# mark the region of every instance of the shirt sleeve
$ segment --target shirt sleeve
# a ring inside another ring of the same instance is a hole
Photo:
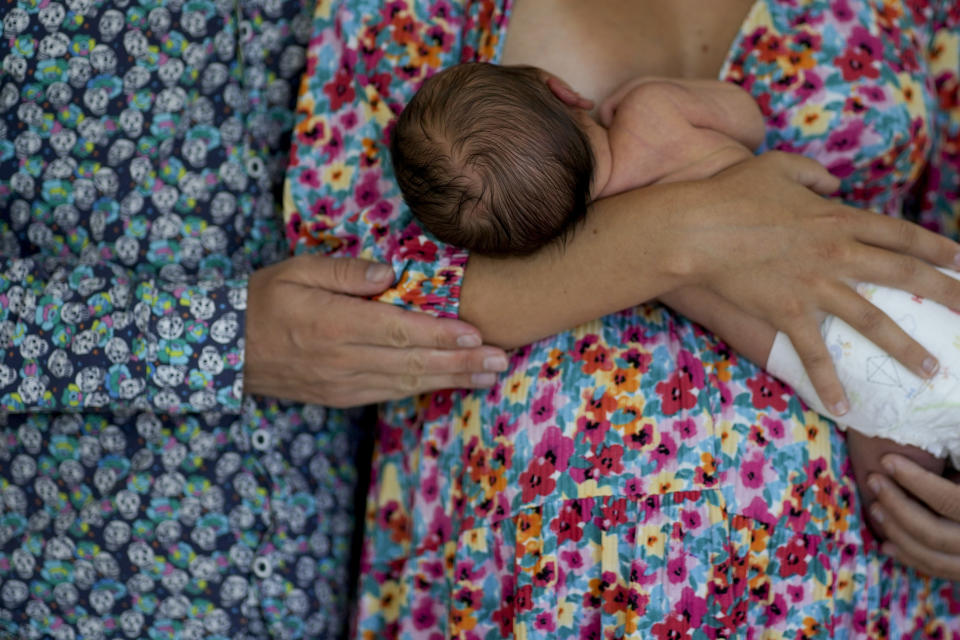
[[[42,256],[12,259],[0,259],[0,413],[49,411],[66,412],[115,411],[119,409],[149,410],[161,413],[186,413],[213,410],[239,413],[242,388],[244,319],[247,278],[167,282],[154,276],[143,276],[116,264],[104,262],[89,264]]]
[[[479,13],[473,3],[453,3],[440,12],[421,2],[384,8],[382,3],[319,3],[314,18],[314,35],[307,53],[307,70],[300,92],[284,197],[284,213],[287,237],[295,253],[312,252],[363,257],[392,264],[397,275],[396,285],[379,298],[384,301],[441,316],[458,315],[460,287],[468,256],[465,250],[444,244],[421,229],[402,200],[394,176],[388,150],[393,121],[424,79],[439,69],[466,60],[488,59],[495,55],[495,46],[488,42],[475,46],[466,34],[489,33],[492,16]]]

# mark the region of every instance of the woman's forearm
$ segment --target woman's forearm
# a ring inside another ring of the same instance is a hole
[[[468,263],[461,293],[461,318],[477,327],[487,343],[508,348],[520,346],[602,316],[652,299],[689,281],[692,262],[687,255],[686,213],[704,207],[705,191],[700,184],[652,186],[602,200],[592,206],[586,220],[563,243],[547,247],[532,256],[520,258],[501,258],[473,255]]]

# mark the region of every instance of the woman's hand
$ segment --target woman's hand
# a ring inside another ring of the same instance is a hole
[[[689,235],[686,243],[687,279],[711,291],[789,335],[824,405],[840,416],[848,409],[847,401],[818,328],[825,312],[841,318],[921,377],[930,377],[938,366],[935,358],[878,309],[856,293],[850,284],[862,281],[898,288],[939,302],[953,309],[960,309],[960,283],[936,271],[930,264],[951,268],[960,266],[960,245],[908,222],[846,206],[816,195],[832,193],[840,183],[815,161],[797,155],[771,152],[736,165],[707,181],[713,185],[713,209],[694,208],[677,230]]]
[[[255,272],[249,279],[246,318],[244,392],[339,407],[348,407],[403,397],[437,389],[490,386],[495,380],[495,373],[506,369],[507,361],[503,350],[482,346],[479,331],[459,320],[437,318],[358,297],[378,294],[392,284],[394,275],[389,267],[361,260],[314,256],[298,256]]]
[[[896,483],[878,474],[870,476],[868,484],[878,498],[870,510],[871,518],[880,525],[887,540],[881,548],[884,553],[893,557],[902,563],[929,575],[960,581],[960,484],[924,469],[907,458],[897,455],[886,455],[882,461],[883,466]]]

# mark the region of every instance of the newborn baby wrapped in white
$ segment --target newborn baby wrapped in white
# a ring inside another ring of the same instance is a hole
[[[830,315],[821,326],[821,332],[834,361],[839,379],[846,391],[850,405],[850,411],[836,420],[841,427],[850,427],[868,436],[886,438],[902,444],[914,445],[938,457],[950,457],[955,467],[960,465],[960,314],[932,301],[916,297],[903,291],[861,282],[857,288],[858,292],[884,312],[939,360],[939,370],[932,379],[921,379],[840,319]],[[790,340],[778,332],[766,366],[768,372],[790,384],[812,409],[826,416],[832,416],[821,403]],[[946,274],[960,281],[960,273],[939,269]]]

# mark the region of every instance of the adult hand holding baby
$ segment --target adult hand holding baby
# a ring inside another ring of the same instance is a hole
[[[857,294],[850,284],[861,280],[902,289],[956,309],[960,308],[960,283],[936,271],[931,265],[957,268],[960,247],[952,241],[911,223],[850,207],[817,196],[835,191],[839,182],[814,160],[773,151],[730,168],[712,179],[714,208],[685,207],[688,218],[679,228],[690,243],[682,275],[789,335],[824,405],[840,416],[848,405],[819,330],[823,312],[838,316],[921,377],[928,377],[937,369],[936,359],[877,308]]]
[[[393,283],[394,273],[389,267],[361,260],[312,255],[293,258],[255,272],[249,279],[244,378],[245,392],[336,407],[349,407],[403,397],[441,388],[472,388],[492,385],[496,372],[506,368],[507,360],[501,349],[481,346],[480,334],[472,326],[457,320],[436,318],[354,296],[371,296],[380,293]]]
[[[930,472],[903,456],[888,455],[883,458],[883,465],[895,482],[876,474],[867,481],[878,499],[871,510],[871,516],[880,526],[888,541],[882,547],[883,552],[903,563],[929,575],[960,581],[960,485],[952,479]]]

